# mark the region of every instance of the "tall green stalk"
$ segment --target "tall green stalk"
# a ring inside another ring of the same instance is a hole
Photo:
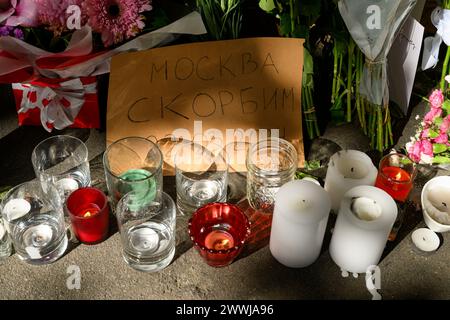
[[[197,0],[196,4],[202,16],[209,34],[214,40],[235,39],[239,38],[242,25],[242,6],[243,0]]]

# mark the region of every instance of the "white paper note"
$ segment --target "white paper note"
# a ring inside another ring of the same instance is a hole
[[[424,27],[414,18],[410,17],[405,23],[398,35],[392,47],[388,56],[388,72],[390,99],[399,105],[405,115],[408,113],[409,105],[420,55],[424,31]]]

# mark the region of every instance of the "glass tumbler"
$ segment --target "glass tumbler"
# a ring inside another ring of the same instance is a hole
[[[227,199],[228,165],[227,157],[225,151],[207,147],[201,145],[193,142],[183,142],[176,146],[174,160],[176,177],[177,207],[181,215],[191,214],[201,207],[209,203],[218,202],[225,202]]]
[[[12,248],[11,241],[6,228],[2,220],[3,220],[0,215],[0,261],[10,256],[12,252]]]
[[[247,167],[247,196],[250,206],[255,210],[261,213],[268,214],[272,214],[273,212],[275,197],[279,189],[286,183],[294,180],[298,164],[298,157],[296,149],[292,144],[285,140],[277,138],[270,138],[270,139],[259,142],[251,146],[248,153],[246,165]]]
[[[131,267],[139,271],[148,272],[156,272],[163,269],[169,265],[175,255],[176,207],[174,202],[168,194],[162,192],[162,205],[158,207],[147,204],[142,205],[140,195],[134,192],[130,192],[121,198],[117,205],[116,216],[120,232],[123,249],[123,257],[126,263]]]
[[[63,211],[61,199],[56,188],[49,186],[48,193],[44,194],[38,181],[34,180],[17,186],[9,191],[2,202],[0,208],[5,224],[5,226],[11,238],[16,252],[21,260],[31,264],[47,264],[55,261],[63,255],[67,247],[68,240],[66,235]]]
[[[111,144],[106,150],[103,157],[104,168],[111,206],[112,210],[115,211],[118,201],[126,194],[130,192],[134,192],[134,201],[128,205],[135,206],[136,210],[143,206],[145,207],[151,204],[155,206],[161,205],[161,198],[163,183],[163,176],[162,172],[163,156],[158,146],[148,139],[137,137],[129,137],[117,141]]]
[[[49,194],[49,186],[55,186],[59,192],[63,204],[71,193],[79,188],[90,186],[91,181],[88,157],[88,150],[85,144],[77,138],[65,135],[61,135],[48,138],[37,145],[33,151],[31,159],[36,176],[41,183],[42,188],[45,194]]]

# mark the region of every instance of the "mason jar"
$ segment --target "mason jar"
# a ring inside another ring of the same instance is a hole
[[[288,141],[278,138],[271,138],[267,140],[260,141],[250,147],[246,161],[247,173],[247,196],[250,206],[255,210],[262,213],[269,214],[273,214],[274,203],[276,194],[281,187],[288,182],[294,180],[298,164],[298,156],[295,147]]]

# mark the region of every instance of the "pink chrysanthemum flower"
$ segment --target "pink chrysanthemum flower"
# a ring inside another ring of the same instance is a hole
[[[94,31],[102,34],[102,40],[105,46],[110,46],[121,42],[137,35],[145,26],[143,12],[152,10],[151,0],[85,0],[83,7],[89,18],[88,22]]]
[[[57,36],[61,35],[62,32],[68,31],[67,26],[67,22],[69,15],[67,12],[68,7],[72,5],[76,5],[82,8],[82,4],[85,0],[34,0],[38,5],[38,9],[39,19],[40,23],[44,25]],[[87,21],[87,17],[82,12],[80,25],[83,26]]]

